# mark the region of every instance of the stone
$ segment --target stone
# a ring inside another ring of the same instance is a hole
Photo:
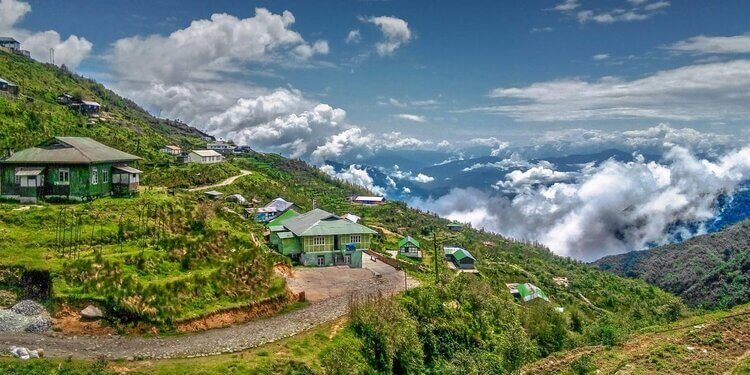
[[[47,310],[41,305],[33,301],[29,300],[24,300],[14,305],[10,310],[14,313],[27,316],[31,316],[40,315]]]
[[[104,317],[102,310],[97,307],[92,305],[89,305],[80,312],[82,317],[86,319],[99,319]]]

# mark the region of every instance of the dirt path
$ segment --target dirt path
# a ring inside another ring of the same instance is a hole
[[[105,337],[80,336],[76,337],[61,337],[54,334],[0,333],[0,347],[6,348],[12,345],[33,348],[43,348],[46,356],[56,357],[124,359],[152,359],[186,357],[196,357],[240,351],[301,333],[318,325],[332,321],[348,313],[349,299],[382,293],[389,294],[404,290],[404,274],[378,261],[377,265],[365,264],[366,267],[381,274],[379,278],[372,276],[349,283],[347,292],[315,302],[304,308],[293,312],[236,326],[180,336],[148,338],[115,336]],[[410,279],[410,287],[417,283]],[[340,269],[343,273],[349,269]]]
[[[200,191],[229,185],[235,182],[239,178],[247,175],[252,172],[245,170],[241,170],[239,175],[233,176],[228,178],[223,181],[216,184],[202,186],[188,189],[188,191]]]

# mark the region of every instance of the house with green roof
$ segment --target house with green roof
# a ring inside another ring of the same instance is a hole
[[[362,264],[362,251],[370,248],[372,238],[377,232],[360,224],[355,223],[320,209],[315,209],[306,213],[289,218],[269,227],[270,233],[269,242],[277,248],[279,252],[290,257],[306,266],[322,266],[345,265],[354,268],[360,268]]]
[[[443,248],[445,257],[449,260],[459,269],[474,269],[476,260],[474,256],[467,250],[459,247],[447,246]]]
[[[421,258],[422,254],[420,249],[420,245],[419,241],[414,238],[410,236],[406,236],[398,242],[399,254],[409,257],[414,258]]]
[[[56,137],[37,146],[19,151],[0,161],[0,198],[29,202],[35,202],[41,199],[56,199],[78,201],[84,201],[107,195],[125,196],[137,193],[141,171],[127,165],[141,158],[105,145],[85,137]]]

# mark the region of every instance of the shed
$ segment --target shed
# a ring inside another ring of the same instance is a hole
[[[420,244],[418,240],[410,236],[405,236],[407,237],[402,238],[398,243],[399,252],[400,254],[414,258],[421,258]]]
[[[444,254],[447,259],[453,262],[456,267],[460,269],[475,269],[475,264],[476,258],[467,250],[459,247],[449,246],[444,248]]]
[[[209,164],[222,162],[225,159],[222,155],[215,151],[211,150],[194,150],[189,153],[188,158],[189,162],[197,163],[202,164]]]
[[[243,205],[247,205],[247,201],[242,195],[238,194],[231,194],[225,198],[226,201],[233,202]]]
[[[527,302],[537,298],[540,298],[546,301],[549,301],[549,299],[542,289],[539,288],[533,284],[529,283],[510,283],[506,284],[511,294],[519,297],[525,302]]]
[[[461,231],[463,228],[463,224],[457,222],[453,222],[447,225],[447,226],[449,230],[454,231]]]
[[[385,198],[381,196],[356,196],[353,201],[356,203],[367,205],[374,205],[381,204],[385,202]]]
[[[212,190],[204,193],[209,199],[216,200],[220,198],[223,194],[223,193],[216,191]]]

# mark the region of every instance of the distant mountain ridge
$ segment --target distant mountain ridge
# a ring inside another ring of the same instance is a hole
[[[604,257],[592,263],[599,268],[623,276],[639,278],[682,297],[687,304],[707,308],[726,308],[750,301],[750,224],[750,220],[746,220],[715,233],[698,236],[681,243],[668,245],[652,249]]]

